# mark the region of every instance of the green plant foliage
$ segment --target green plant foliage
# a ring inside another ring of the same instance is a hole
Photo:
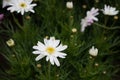
[[[108,4],[112,6],[115,6],[118,10],[120,9],[119,4],[119,0],[111,1],[113,0],[101,0],[103,1],[97,0],[93,1],[87,0],[73,0],[73,8],[71,9],[66,8],[66,4],[67,0],[34,0],[34,2],[32,2],[37,4],[38,5],[34,8],[35,12],[36,13],[26,13],[23,15],[21,15],[15,12],[11,13],[6,10],[7,11],[4,10],[0,11],[0,13],[4,13],[4,15],[5,15],[3,20],[0,24],[0,55],[6,60],[0,61],[0,80],[114,80],[113,78],[118,74],[116,74],[119,70],[119,63],[115,63],[115,62],[120,60],[119,50],[120,46],[120,42],[119,29],[120,31],[119,22],[119,14],[117,15],[118,19],[114,19],[114,16],[105,16],[101,11],[98,16],[99,20],[99,21],[94,23],[90,26],[86,28],[84,32],[80,31],[81,27],[80,23],[82,18],[86,17],[86,11],[90,10],[93,6],[94,7],[101,9],[104,7],[104,4]],[[61,41],[61,43],[65,44],[69,47],[63,52],[67,54],[67,55],[65,59],[60,59],[58,58],[60,62],[60,67],[55,66],[51,65],[49,61],[47,62],[44,58],[38,61],[35,61],[36,55],[33,54],[33,47],[38,41],[43,42],[43,39],[46,38],[53,37],[53,36]],[[90,56],[89,51],[93,45],[94,47],[98,49],[98,55],[96,56]],[[10,39],[14,40],[14,44],[13,46],[9,46],[5,43]],[[71,30],[75,29],[78,31],[73,31]],[[0,1],[0,2],[2,6],[2,1]]]

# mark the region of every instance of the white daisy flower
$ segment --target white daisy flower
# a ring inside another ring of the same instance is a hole
[[[94,21],[98,21],[98,18],[95,17],[100,13],[98,13],[98,9],[95,9],[94,7],[89,11],[87,11],[87,16],[83,19],[81,19],[81,32],[85,32],[84,31],[86,27],[91,25]]]
[[[13,0],[8,4],[11,6],[6,9],[11,11],[10,12],[18,11],[17,12],[17,13],[21,13],[22,15],[26,12],[30,12],[29,11],[33,13],[34,13],[33,7],[37,6],[35,5],[37,4],[31,4],[33,0]]]
[[[112,15],[117,15],[119,11],[115,9],[117,8],[113,7],[112,7],[108,5],[109,6],[105,5],[104,4],[104,9],[102,9],[104,15],[109,15],[114,16]]]
[[[67,45],[64,45],[60,44],[60,40],[55,40],[55,38],[54,37],[50,37],[50,39],[48,39],[44,38],[44,44],[38,41],[37,45],[32,47],[34,48],[32,49],[35,49],[35,51],[33,51],[33,54],[39,54],[36,58],[35,60],[37,61],[41,59],[46,56],[46,61],[48,61],[49,60],[52,65],[57,64],[55,65],[60,66],[60,64],[57,58],[57,57],[64,58],[66,57],[64,56],[68,55],[62,52],[61,51],[65,50],[67,47]]]
[[[95,57],[95,55],[96,57],[98,53],[98,49],[96,47],[95,49],[93,45],[92,47],[89,51],[89,53],[90,55]]]

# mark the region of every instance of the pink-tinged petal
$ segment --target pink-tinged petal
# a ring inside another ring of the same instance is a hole
[[[94,17],[93,18],[94,21],[98,21],[98,18]]]
[[[55,57],[53,57],[54,61],[57,66],[60,66],[60,64],[57,58]]]
[[[4,14],[0,14],[0,21],[3,20],[4,16]]]
[[[43,58],[44,57],[46,56],[41,54],[37,56],[35,60],[37,61]]]

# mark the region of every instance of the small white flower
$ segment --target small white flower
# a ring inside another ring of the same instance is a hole
[[[92,25],[90,24],[94,23],[94,21],[98,21],[98,18],[95,17],[100,13],[98,13],[98,9],[95,9],[94,7],[89,11],[87,11],[87,14],[85,18],[83,19],[81,19],[81,32],[85,32],[84,31],[86,27]]]
[[[33,0],[13,0],[8,4],[10,5],[7,9],[8,11],[9,9],[11,13],[12,12],[17,11],[17,13],[21,13],[22,15],[26,12],[30,12],[29,11],[33,13],[34,13],[33,7],[37,5],[35,4],[31,4]]]
[[[71,1],[72,2],[68,2],[67,1],[66,6],[68,9],[72,9],[73,7],[73,2]]]
[[[109,6],[105,5],[104,4],[104,9],[102,9],[104,15],[109,15],[114,16],[112,15],[117,15],[119,11],[115,9],[117,8],[113,7],[112,7],[108,5]]]
[[[98,49],[96,47],[95,49],[93,45],[92,47],[89,51],[89,53],[90,55],[95,57],[95,55],[96,57],[98,53]]]
[[[37,61],[41,59],[46,56],[46,61],[50,60],[50,62],[52,65],[57,64],[55,65],[60,66],[60,64],[57,58],[57,57],[64,58],[66,57],[64,56],[68,55],[62,52],[61,51],[65,50],[67,47],[67,45],[64,45],[60,44],[60,40],[55,40],[55,38],[54,37],[50,37],[50,39],[48,39],[44,38],[44,44],[38,41],[37,45],[32,47],[34,48],[32,49],[35,49],[35,51],[33,51],[33,54],[39,54],[36,58],[35,60]]]
[[[10,47],[14,46],[15,44],[13,39],[8,39],[10,40],[6,41],[6,44]]]

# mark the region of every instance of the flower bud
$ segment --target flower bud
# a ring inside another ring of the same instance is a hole
[[[98,67],[100,65],[97,63],[95,63],[95,66]]]
[[[37,64],[37,68],[41,68],[41,64]]]
[[[13,39],[8,39],[10,40],[6,41],[6,44],[10,47],[14,46],[15,44]]]
[[[117,20],[118,20],[118,16],[114,16],[114,19]]]
[[[90,55],[95,57],[95,55],[96,57],[98,53],[98,49],[96,47],[95,49],[93,45],[92,47],[89,51],[89,53]]]
[[[77,32],[77,29],[76,28],[72,28],[72,32],[75,33]]]
[[[73,2],[71,1],[72,2],[68,2],[67,1],[66,6],[68,9],[72,9],[73,7]]]
[[[106,71],[103,71],[103,74],[106,74]]]

